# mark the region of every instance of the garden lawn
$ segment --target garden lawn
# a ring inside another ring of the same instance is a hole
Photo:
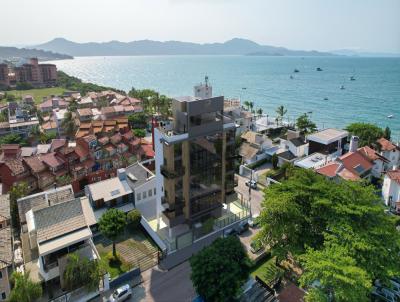
[[[254,277],[257,276],[267,284],[269,285],[275,282],[273,282],[273,281],[278,278],[283,276],[284,272],[285,271],[281,268],[276,266],[275,263],[275,257],[273,257],[256,265],[250,275]]]
[[[7,91],[7,94],[11,94],[15,96],[18,99],[22,99],[23,96],[28,95],[32,95],[34,99],[36,104],[40,104],[42,102],[43,98],[43,97],[47,97],[51,95],[62,95],[66,90],[65,88],[59,87],[53,87],[51,88],[42,88],[26,90],[15,90]]]

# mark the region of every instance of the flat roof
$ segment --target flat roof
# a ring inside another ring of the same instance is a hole
[[[322,144],[327,145],[331,143],[342,139],[348,136],[348,132],[344,130],[341,130],[332,128],[328,128],[321,131],[311,134],[307,136],[307,140],[315,141],[316,142]]]
[[[10,266],[12,265],[13,257],[11,233],[11,228],[9,225],[8,227],[0,229],[0,269],[2,269],[5,267]]]
[[[318,168],[326,164],[328,156],[321,153],[315,153],[303,158],[296,161],[295,161],[294,165],[302,168],[309,169],[313,169]]]
[[[132,193],[132,191],[129,185],[126,181],[121,181],[118,177],[114,177],[109,179],[88,185],[88,188],[92,197],[94,201],[103,199],[105,203],[106,202],[126,195]]]
[[[127,182],[132,190],[144,184],[154,177],[154,174],[148,169],[138,162],[136,163],[131,165],[125,168],[126,173],[127,177]]]

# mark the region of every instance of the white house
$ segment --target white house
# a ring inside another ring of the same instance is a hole
[[[384,178],[384,180],[382,190],[382,195],[384,199],[386,205],[393,209],[398,213],[400,213],[400,170],[396,166],[394,169],[387,172]]]
[[[372,176],[379,178],[382,176],[385,170],[385,165],[389,163],[390,161],[373,149],[368,146],[363,147],[356,150],[370,160],[373,164],[372,170],[371,172]]]
[[[248,164],[261,160],[267,157],[267,153],[265,151],[273,147],[272,141],[265,135],[255,132],[251,131],[247,131],[240,136],[244,141],[240,147],[239,154],[242,156],[245,163]]]
[[[389,160],[389,162],[385,164],[385,166],[386,170],[390,170],[393,166],[395,166],[399,165],[400,161],[400,147],[396,145],[390,141],[384,138],[380,138],[377,142],[380,146],[380,154]]]

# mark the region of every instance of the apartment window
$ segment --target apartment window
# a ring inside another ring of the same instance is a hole
[[[140,201],[141,199],[141,193],[137,193],[137,200]]]
[[[156,195],[156,188],[153,189],[154,195]]]
[[[147,192],[145,190],[143,193],[143,199],[147,198]]]
[[[2,271],[0,271],[0,279],[4,278],[3,277],[2,275]]]
[[[148,190],[148,196],[151,197],[152,195],[152,190],[150,190],[152,189]]]

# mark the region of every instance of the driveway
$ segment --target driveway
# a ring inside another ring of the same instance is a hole
[[[260,228],[258,227],[256,228],[251,228],[242,234],[238,236],[240,238],[239,239],[245,248],[250,259],[255,260],[256,260],[262,256],[265,252],[264,250],[260,250],[260,251],[256,253],[252,253],[251,250],[251,243],[253,240],[255,236],[260,230]]]
[[[133,288],[133,297],[127,301],[134,302],[190,302],[197,296],[193,287],[190,277],[191,270],[189,262],[187,261],[168,271],[162,271],[157,268],[150,269],[142,273],[143,283]]]
[[[261,188],[260,190],[260,186],[256,189],[252,189],[251,192],[251,205],[252,215],[254,216],[258,216],[261,210],[261,204],[263,200],[263,192]],[[235,189],[235,190],[238,194],[239,199],[242,198],[247,201],[249,200],[249,187],[244,184],[248,181],[248,179],[242,176],[238,175],[236,175],[238,179],[238,184]]]

